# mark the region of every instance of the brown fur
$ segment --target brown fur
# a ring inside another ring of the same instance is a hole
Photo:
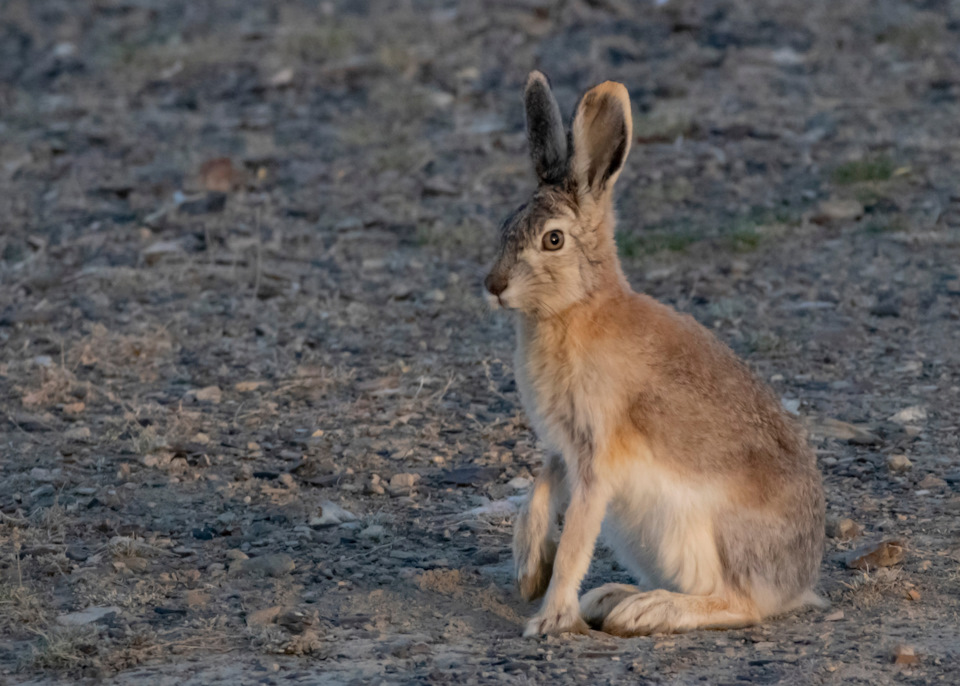
[[[582,614],[616,635],[744,625],[811,600],[821,555],[823,528],[823,495],[813,456],[796,424],[784,413],[777,400],[722,343],[696,321],[630,289],[615,253],[612,189],[629,151],[632,130],[629,100],[624,86],[609,81],[589,91],[581,100],[571,127],[569,159],[558,162],[556,153],[569,147],[558,139],[557,110],[545,78],[534,73],[528,81],[526,101],[532,153],[542,183],[530,201],[505,222],[499,256],[486,283],[497,302],[517,312],[518,346],[516,368],[522,399],[540,437],[563,457],[547,465],[515,527],[514,550],[521,591],[528,599],[546,591],[543,608],[528,624],[527,635],[584,629]],[[576,596],[604,520],[610,525],[612,545],[628,566],[653,577],[670,590],[646,593],[619,586],[611,593],[588,594],[579,608]],[[559,251],[544,248],[543,236],[561,230],[566,239]],[[567,501],[564,529],[555,545],[557,512]]]

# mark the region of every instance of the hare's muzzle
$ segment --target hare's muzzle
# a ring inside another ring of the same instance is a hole
[[[494,296],[499,297],[506,289],[508,285],[508,279],[506,275],[496,269],[488,274],[484,282],[486,289]]]

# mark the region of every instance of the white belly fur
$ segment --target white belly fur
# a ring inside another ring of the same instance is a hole
[[[603,524],[603,540],[612,548],[621,564],[637,577],[639,583],[681,592],[702,595],[720,592],[724,584],[713,528],[713,514],[719,501],[724,499],[716,484],[698,485],[659,468],[650,460],[636,461],[628,473],[617,473],[617,485]]]

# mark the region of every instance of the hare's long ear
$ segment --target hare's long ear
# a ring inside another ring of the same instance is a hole
[[[581,193],[589,193],[599,198],[611,190],[623,167],[630,148],[632,137],[632,117],[629,95],[624,85],[616,82],[608,81],[593,88],[584,95],[577,108],[571,128],[571,136],[573,148],[570,171]]]
[[[568,165],[567,139],[563,126],[561,112],[545,75],[538,71],[532,71],[528,78],[524,94],[528,138],[531,155],[538,178],[542,183],[553,184],[561,182],[566,176]]]

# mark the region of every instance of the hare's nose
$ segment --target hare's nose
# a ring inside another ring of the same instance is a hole
[[[506,290],[508,283],[506,276],[492,271],[485,279],[485,285],[488,291],[494,296],[498,296]]]

